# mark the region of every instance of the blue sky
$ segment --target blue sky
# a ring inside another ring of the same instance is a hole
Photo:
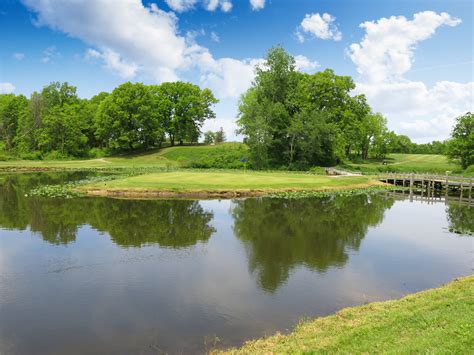
[[[421,0],[386,1],[366,0],[159,0],[153,1],[123,0],[2,0],[0,4],[0,91],[27,95],[52,81],[67,81],[76,86],[81,97],[90,97],[101,91],[109,91],[127,80],[153,83],[171,80],[187,80],[212,89],[221,101],[216,107],[217,119],[205,127],[215,129],[223,125],[229,137],[234,138],[236,108],[239,95],[250,85],[254,68],[272,45],[281,44],[296,57],[299,70],[310,72],[331,68],[341,75],[351,75],[357,84],[356,93],[365,93],[370,104],[388,118],[389,127],[420,142],[446,138],[456,116],[473,108],[473,2],[466,0],[435,1]]]

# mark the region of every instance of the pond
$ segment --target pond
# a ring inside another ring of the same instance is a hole
[[[393,298],[446,283],[454,278],[472,273],[474,217],[473,209],[459,204],[412,202],[404,196],[387,192],[371,195],[291,200],[264,198],[233,200],[128,200],[96,198],[51,199],[25,196],[33,186],[83,178],[85,174],[35,174],[0,174],[0,353],[44,353],[53,354],[76,353],[198,353],[217,347],[237,346],[252,338],[289,331],[303,318],[330,314],[344,307]]]

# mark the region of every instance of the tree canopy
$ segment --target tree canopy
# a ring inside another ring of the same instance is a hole
[[[363,95],[351,95],[355,85],[349,76],[339,76],[329,69],[311,75],[299,72],[295,69],[295,59],[280,47],[274,47],[269,51],[265,62],[256,68],[256,77],[251,88],[240,99],[238,123],[239,132],[245,136],[250,149],[250,161],[255,168],[286,167],[293,169],[304,169],[317,165],[332,165],[353,154],[359,154],[366,159],[371,148],[381,156],[386,150],[386,139],[381,137],[387,135],[386,120],[379,114],[373,114]]]
[[[44,87],[40,92],[34,92],[29,99],[21,95],[0,95],[0,149],[15,153],[24,158],[93,157],[96,151],[104,150],[110,152],[126,152],[158,147],[167,139],[170,143],[197,142],[204,121],[216,117],[211,107],[218,102],[209,89],[202,89],[190,83],[176,82],[148,86],[141,83],[124,83],[109,93],[102,92],[90,99],[82,99],[77,96],[77,88],[66,83],[54,82]]]
[[[458,160],[464,169],[473,164],[474,164],[474,114],[469,112],[464,115],[457,118],[451,135],[451,139],[448,144],[448,156],[453,159]]]

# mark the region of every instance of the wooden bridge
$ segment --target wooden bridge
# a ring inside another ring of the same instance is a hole
[[[467,190],[469,195],[471,195],[474,183],[474,178],[458,176],[423,174],[413,174],[388,173],[384,174],[377,175],[377,180],[395,185],[406,186],[412,188],[419,188],[429,190],[437,190],[441,191],[444,190],[459,191],[461,194]]]

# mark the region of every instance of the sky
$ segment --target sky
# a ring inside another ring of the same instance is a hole
[[[0,0],[0,93],[30,94],[53,81],[66,81],[77,87],[79,96],[89,98],[102,91],[111,91],[123,82],[129,81],[149,84],[180,80],[192,82],[203,87],[209,87],[220,101],[215,107],[217,118],[206,123],[204,129],[216,130],[222,126],[230,140],[242,139],[235,134],[239,96],[251,86],[255,69],[271,46],[281,45],[295,57],[297,69],[311,74],[331,67],[338,75],[351,75],[356,83],[354,94],[364,93],[373,109],[387,117],[389,128],[400,134],[406,134],[418,143],[448,138],[456,116],[474,110],[473,0],[216,0]]]

